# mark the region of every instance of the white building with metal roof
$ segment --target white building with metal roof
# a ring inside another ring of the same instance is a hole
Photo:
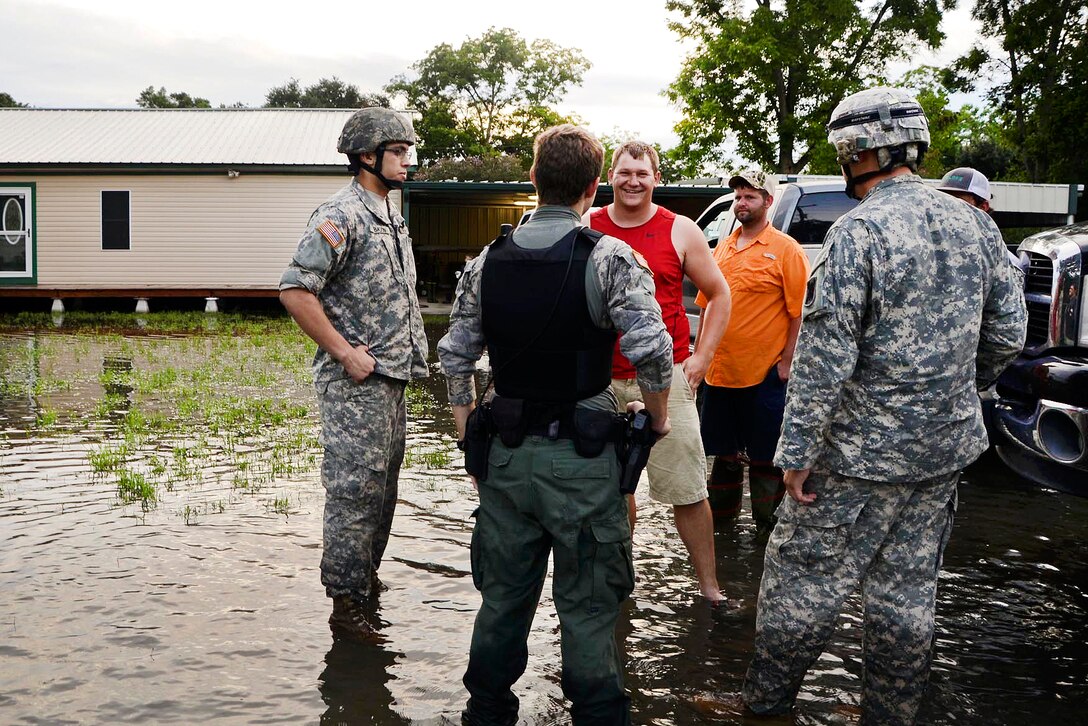
[[[339,134],[352,109],[189,109],[69,110],[0,108],[0,296],[69,297],[239,296],[272,294],[313,209],[349,181],[345,157],[335,151]]]

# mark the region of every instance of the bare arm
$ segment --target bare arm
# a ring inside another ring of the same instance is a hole
[[[342,365],[354,381],[361,382],[374,370],[375,362],[365,346],[352,347],[332,325],[325,313],[318,298],[308,290],[301,288],[287,288],[280,292],[280,301],[302,330],[323,349]]]
[[[671,425],[667,409],[668,390],[657,392],[648,392],[644,389],[640,388],[646,409],[651,416],[652,428],[659,436],[666,436],[671,430]]]
[[[452,404],[451,408],[457,431],[457,437],[459,441],[464,440],[466,432],[467,420],[469,416],[475,408],[475,401],[468,404]]]
[[[728,325],[731,309],[731,295],[729,287],[711,253],[702,232],[694,222],[686,217],[678,216],[673,227],[673,243],[681,257],[684,272],[693,282],[707,300],[707,306],[701,313],[694,354],[683,363],[685,376],[693,392],[702,383],[711,360]]]

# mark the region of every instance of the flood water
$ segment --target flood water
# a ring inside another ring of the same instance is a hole
[[[122,723],[355,724],[457,723],[466,695],[461,682],[478,597],[468,572],[473,490],[462,474],[438,375],[412,395],[408,465],[402,476],[393,534],[381,572],[382,644],[333,643],[327,624],[330,607],[319,581],[323,493],[318,479],[315,406],[305,364],[312,347],[279,318],[238,326],[226,315],[209,331],[104,330],[72,325],[0,326],[0,724]],[[941,578],[934,673],[922,721],[931,724],[1084,723],[1088,691],[1088,596],[1088,500],[1029,487],[991,459],[967,471]],[[724,614],[700,604],[694,578],[667,509],[648,500],[642,487],[635,547],[638,583],[619,625],[635,724],[739,723],[729,699],[739,690],[752,645],[754,613]],[[861,666],[860,610],[853,599],[829,650],[806,680],[796,714],[797,724],[836,724],[856,722]],[[558,622],[547,588],[531,633],[529,669],[516,688],[524,724],[568,724],[559,683]],[[747,511],[737,523],[721,527],[716,539],[719,577],[730,596],[754,604],[763,561]],[[442,325],[430,324],[432,345]]]

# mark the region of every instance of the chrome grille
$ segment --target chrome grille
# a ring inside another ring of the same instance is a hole
[[[1027,299],[1028,319],[1026,341],[1026,345],[1035,345],[1047,343],[1049,336],[1049,319],[1050,303]]]
[[[1028,316],[1026,343],[1029,346],[1045,344],[1049,341],[1050,326],[1049,322],[1052,299],[1054,268],[1053,261],[1047,256],[1028,251],[1029,264],[1025,281],[1025,293]]]
[[[1043,295],[1050,297],[1052,292],[1054,269],[1052,260],[1047,256],[1035,253],[1028,252],[1029,266],[1026,277],[1025,292]]]

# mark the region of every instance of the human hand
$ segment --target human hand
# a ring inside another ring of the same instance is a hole
[[[706,372],[709,366],[709,361],[706,356],[697,353],[686,359],[682,364],[682,369],[693,396],[705,378]]]
[[[785,359],[781,359],[776,365],[777,372],[780,382],[784,384],[787,383],[790,376],[791,368],[791,363],[786,361]]]
[[[348,374],[356,383],[360,383],[366,379],[374,370],[376,363],[374,357],[370,354],[367,346],[363,345],[359,345],[350,349],[340,362]]]
[[[783,472],[783,479],[786,489],[792,499],[801,504],[810,504],[816,500],[816,493],[805,493],[803,487],[804,483],[807,479],[811,470],[809,467],[805,469],[797,470],[788,469]]]

